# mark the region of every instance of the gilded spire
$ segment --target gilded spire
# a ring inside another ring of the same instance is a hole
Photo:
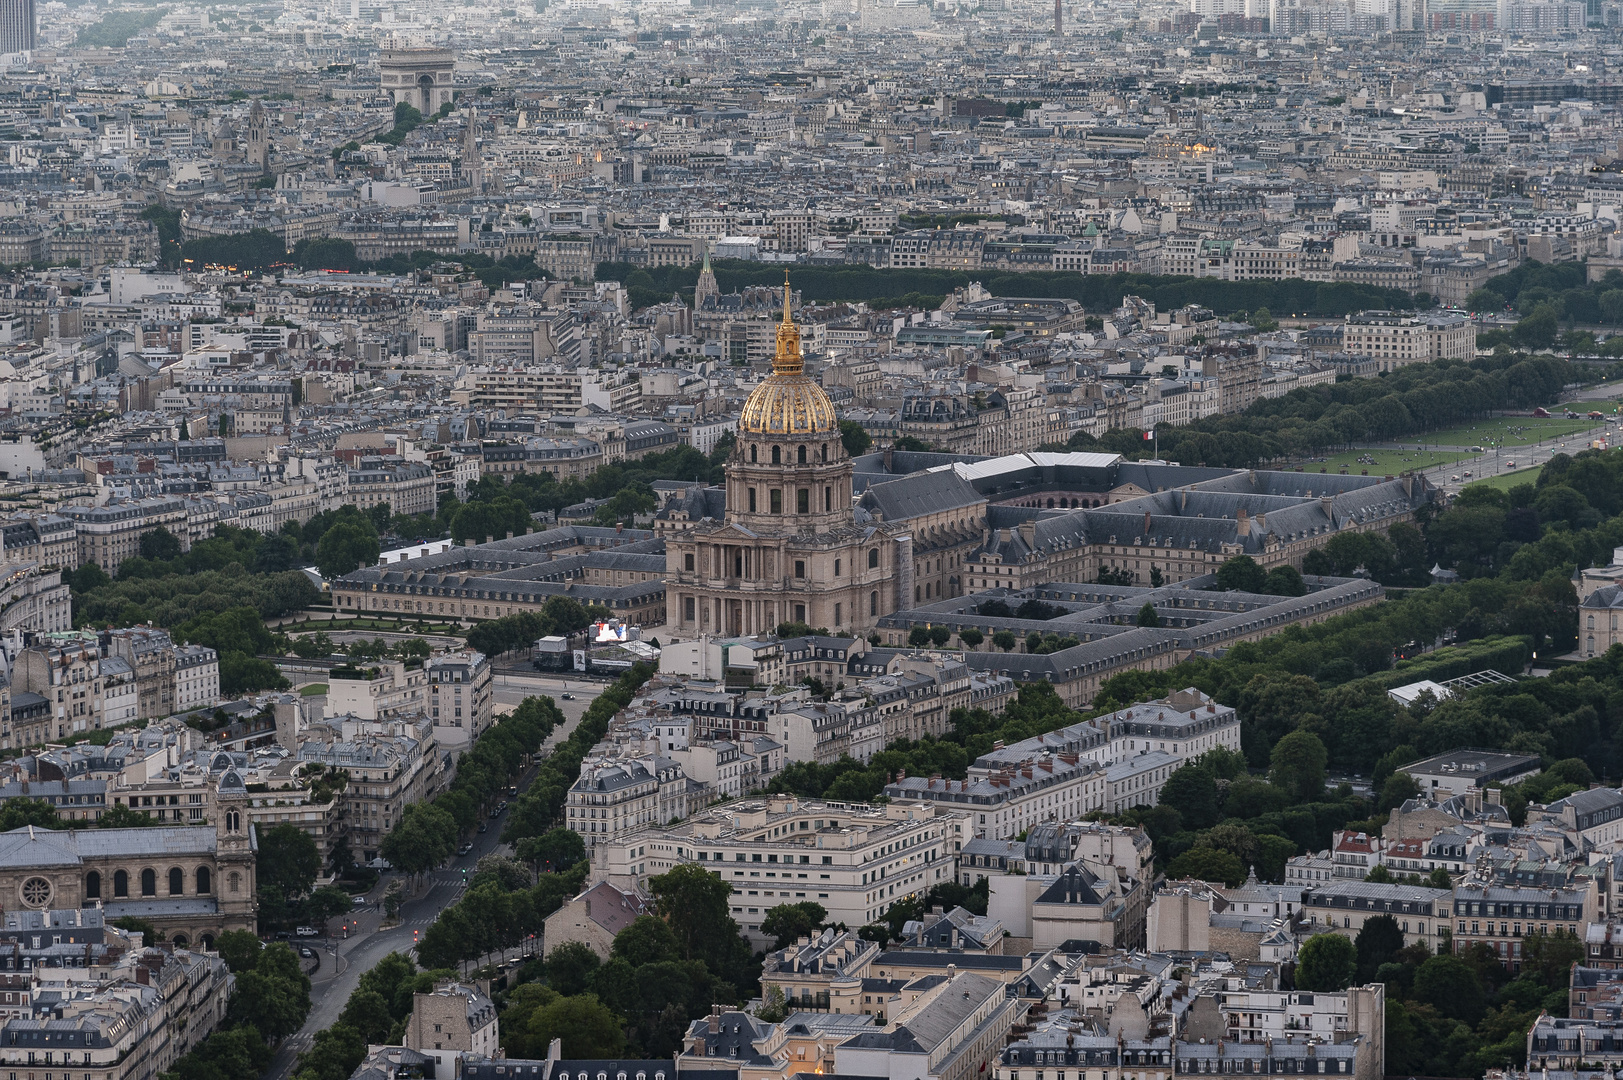
[[[800,331],[791,316],[791,293],[787,269],[784,287],[784,300],[783,317],[777,332],[777,346],[773,366],[773,375],[803,375],[803,360],[800,349]]]

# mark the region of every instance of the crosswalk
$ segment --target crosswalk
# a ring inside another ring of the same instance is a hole
[[[313,1045],[314,1033],[300,1032],[287,1037],[283,1044],[284,1049],[297,1053],[309,1048]]]

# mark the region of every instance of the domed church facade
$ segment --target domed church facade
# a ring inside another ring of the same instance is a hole
[[[897,608],[897,567],[910,567],[909,538],[857,511],[853,502],[853,466],[843,446],[834,405],[821,386],[805,374],[798,327],[791,319],[789,286],[786,281],[772,373],[749,395],[738,422],[737,439],[726,467],[726,505],[724,521],[707,520],[667,539],[667,623],[681,633],[725,636],[770,633],[780,622],[802,622],[834,632],[860,633]]]

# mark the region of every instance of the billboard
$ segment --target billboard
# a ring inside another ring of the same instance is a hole
[[[589,629],[591,636],[590,640],[594,644],[620,644],[637,638],[632,628],[617,620],[612,620],[592,624]]]

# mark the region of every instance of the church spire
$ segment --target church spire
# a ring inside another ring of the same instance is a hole
[[[797,376],[803,374],[803,360],[800,349],[800,330],[791,317],[791,291],[787,269],[783,291],[783,316],[777,331],[777,347],[773,365],[773,374]]]

